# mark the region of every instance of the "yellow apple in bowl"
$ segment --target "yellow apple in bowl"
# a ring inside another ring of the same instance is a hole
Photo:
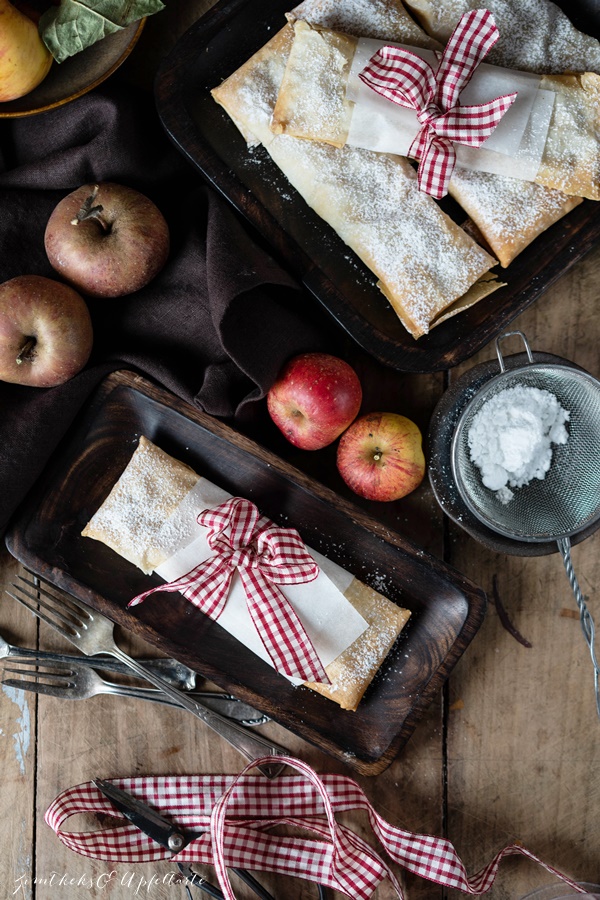
[[[422,482],[425,472],[425,460],[422,448],[422,435],[417,425],[402,415],[384,412],[367,414],[357,419],[341,436],[337,452],[337,467],[346,484],[357,494],[366,499],[380,501],[392,501],[402,498],[417,488]]]
[[[27,94],[39,85],[49,72],[53,58],[40,37],[36,23],[7,0],[0,0],[0,103],[17,99]]]

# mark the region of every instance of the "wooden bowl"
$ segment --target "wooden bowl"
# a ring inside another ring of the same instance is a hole
[[[95,44],[59,64],[54,62],[46,78],[32,91],[23,97],[0,104],[0,118],[15,118],[38,114],[63,105],[77,98],[95,88],[112,74],[127,58],[137,42],[145,23],[145,18],[128,26],[121,31],[109,35]]]

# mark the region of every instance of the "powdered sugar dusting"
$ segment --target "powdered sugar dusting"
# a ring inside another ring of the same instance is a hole
[[[173,459],[143,437],[127,466],[105,501],[94,515],[84,530],[82,535],[98,539],[146,572],[150,572],[154,567],[148,558],[148,553],[167,518],[199,478],[190,468],[181,463],[173,464]]]
[[[276,102],[280,85],[283,78],[293,35],[291,28],[285,28],[265,46],[265,50],[270,52],[262,53],[254,65],[247,64],[235,73],[229,81],[230,89],[235,92],[238,108],[234,121],[250,145],[264,142],[265,137],[270,140],[269,124]],[[213,94],[219,99],[219,88]],[[246,77],[246,68],[250,69],[249,77]]]
[[[553,119],[544,151],[544,155],[537,180],[560,188],[566,192],[600,200],[598,170],[600,166],[598,111],[600,104],[600,77],[591,73],[576,77],[547,77],[542,80],[542,87],[556,91]]]
[[[313,689],[339,702],[342,708],[355,709],[371,681],[387,656],[410,616],[410,612],[393,604],[383,596],[362,584],[353,600],[351,589],[347,596],[355,604],[369,624],[369,628],[348,648],[327,667],[327,673],[330,680],[330,685],[308,685]]]
[[[278,98],[273,114],[272,129],[278,133],[284,132],[295,136],[336,143],[340,146],[344,144],[352,109],[345,96],[345,88],[356,44],[353,39],[335,33],[318,31],[302,21],[295,24],[295,35]]]
[[[485,7],[493,13],[501,36],[487,58],[490,63],[537,73],[573,73],[586,71],[600,73],[600,43],[595,39],[577,30],[558,6],[548,0],[486,0]],[[461,15],[482,5],[475,0],[406,0],[406,5],[415,12],[416,16],[427,22],[426,30],[444,43],[448,40]]]
[[[305,0],[288,15],[290,21],[302,19],[316,25],[360,37],[367,36],[383,40],[391,40],[423,47],[437,46],[437,43],[424,33],[405,10],[401,3],[391,3],[387,0],[324,0]]]
[[[358,686],[369,683],[387,656],[398,635],[398,623],[383,619],[378,621],[377,626],[373,625],[352,644],[352,651],[342,654],[343,659],[337,658],[344,664],[337,667],[330,667],[335,670],[330,676],[330,682],[329,691],[334,697],[337,692],[345,692]],[[383,615],[386,610],[384,606],[387,602],[385,598],[381,598],[380,611]],[[377,619],[378,608],[376,603],[373,609],[375,619]]]
[[[468,170],[456,166],[451,180],[450,191],[471,218],[475,221],[503,265],[508,265],[516,255],[536,237],[580,202],[578,198],[568,198],[560,191],[547,188],[535,183],[513,178]]]
[[[340,236],[378,277],[403,322],[414,333],[426,333],[434,316],[466,292],[496,262],[440,210],[432,198],[419,192],[413,167],[403,158],[347,146],[339,149],[323,143],[302,140],[286,135],[274,135],[270,129],[270,118],[283,73],[281,62],[294,34],[290,26],[287,35],[281,33],[275,40],[275,63],[268,53],[259,55],[233,85],[236,100],[235,117],[264,144],[272,158],[307,202]]]

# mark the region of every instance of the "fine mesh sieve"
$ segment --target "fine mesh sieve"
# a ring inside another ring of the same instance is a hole
[[[591,654],[594,670],[597,712],[600,718],[600,670],[595,652],[595,628],[573,570],[570,551],[572,536],[600,519],[600,382],[587,373],[567,365],[534,362],[528,342],[522,332],[510,332],[497,339],[496,347],[501,373],[487,381],[472,398],[457,421],[451,445],[451,464],[456,486],[466,506],[478,520],[494,531],[510,539],[528,542],[556,541],[579,609],[582,628]],[[553,446],[552,464],[544,479],[534,479],[522,487],[513,489],[514,497],[504,504],[496,493],[483,485],[480,470],[470,458],[469,434],[475,415],[497,394],[518,385],[549,391],[569,413],[567,444]],[[512,335],[519,335],[525,344],[528,361],[526,365],[507,370],[500,348],[501,340]]]

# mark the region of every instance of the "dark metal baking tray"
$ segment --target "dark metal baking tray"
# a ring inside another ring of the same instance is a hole
[[[165,129],[179,150],[234,207],[248,220],[280,262],[305,285],[343,329],[374,358],[402,372],[430,372],[448,369],[469,358],[497,335],[589,250],[600,237],[600,204],[587,200],[541,235],[505,269],[497,268],[499,278],[507,284],[471,308],[436,327],[416,342],[403,326],[378,288],[374,276],[333,230],[308,207],[261,146],[250,151],[235,125],[211,97],[210,90],[232,73],[285,24],[284,14],[292,4],[283,0],[221,0],[181,38],[160,68],[155,85],[157,108]],[[461,223],[466,215],[450,202],[446,211]],[[584,25],[590,26],[589,13]]]

